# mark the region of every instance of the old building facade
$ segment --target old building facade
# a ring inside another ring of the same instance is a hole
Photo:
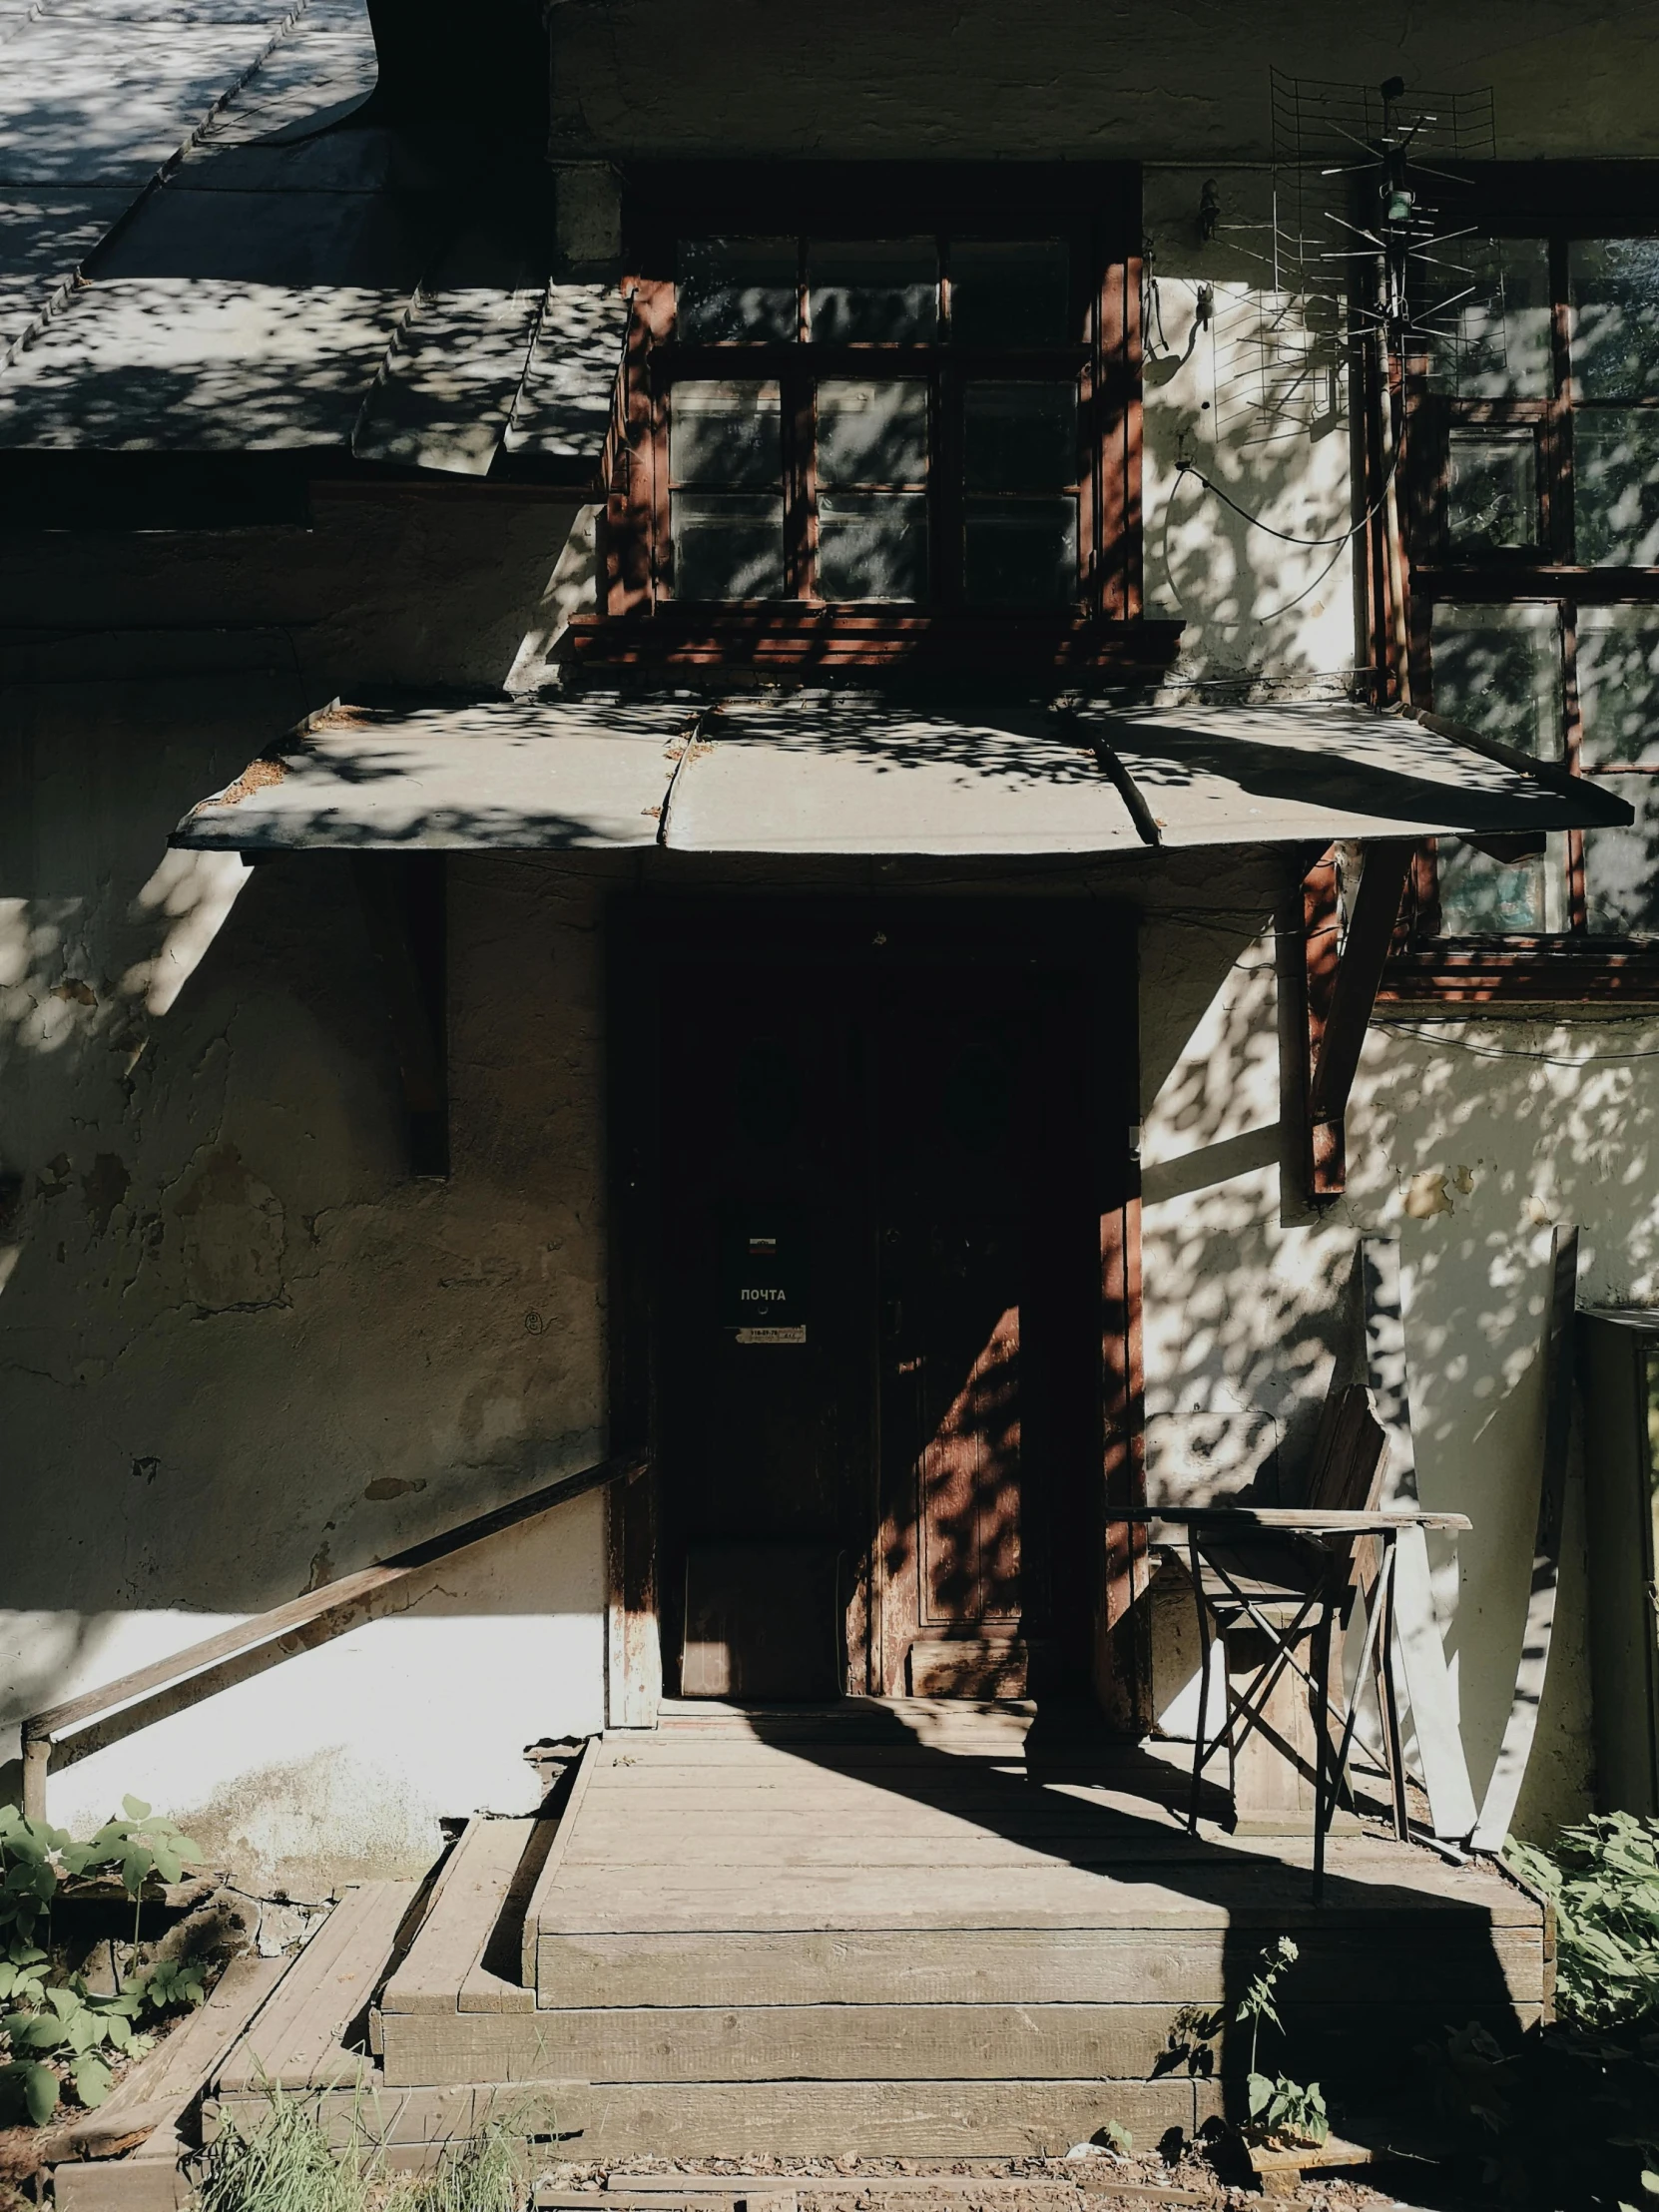
[[[1577,1304],[1645,1313],[1659,1300],[1659,960],[1645,803],[1659,675],[1659,214],[1647,6],[1385,9],[781,8],[567,0],[530,36],[547,103],[469,58],[445,129],[442,22],[392,51],[348,1],[110,14],[0,14],[0,1694],[12,1724],[627,1450],[653,1463],[422,1571],[397,1608],[54,1765],[52,1816],[77,1823],[134,1788],[269,1890],[423,1868],[439,1817],[535,1803],[527,1743],[652,1721],[658,1696],[1092,1695],[1118,1730],[1191,1727],[1196,1651],[1120,1516],[1131,1503],[1298,1482],[1334,1375],[1396,1390],[1396,1481],[1473,1526],[1431,1541],[1432,1592],[1472,1805],[1536,1835],[1606,1798],[1611,1709],[1652,1707],[1593,1647],[1609,1433],[1636,1405],[1580,1405],[1552,1472],[1548,1345],[1560,1256],[1575,1231]],[[1351,1092],[1310,1129],[1310,1051],[1366,851],[1403,893]],[[1406,309],[1378,334],[1389,156],[1412,132]],[[1548,1671],[1521,1667],[1550,1483]],[[1271,748],[1328,717],[1290,768]]]

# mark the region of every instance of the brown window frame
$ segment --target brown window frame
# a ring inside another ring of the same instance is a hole
[[[1618,779],[1647,769],[1584,768],[1576,669],[1578,613],[1584,606],[1659,606],[1659,566],[1585,565],[1575,560],[1572,455],[1575,402],[1570,359],[1569,247],[1578,240],[1659,237],[1659,178],[1652,165],[1564,163],[1543,165],[1495,164],[1466,172],[1445,192],[1445,227],[1495,240],[1540,241],[1547,246],[1550,299],[1550,394],[1522,399],[1464,399],[1428,389],[1428,355],[1415,349],[1389,363],[1388,392],[1374,391],[1374,412],[1388,404],[1399,426],[1398,497],[1404,561],[1408,682],[1416,706],[1433,705],[1431,633],[1435,605],[1554,608],[1560,625],[1562,661],[1561,763],[1572,774]],[[1431,838],[1419,850],[1381,997],[1392,1000],[1561,1003],[1659,1000],[1659,937],[1629,937],[1589,929],[1583,831],[1567,835],[1566,928],[1552,932],[1449,935],[1440,930],[1437,855]],[[1456,556],[1446,520],[1450,432],[1462,426],[1528,429],[1535,439],[1537,545]],[[1370,541],[1376,665],[1383,694],[1399,694],[1398,653],[1386,610],[1386,554],[1381,543],[1384,475],[1376,424],[1370,443],[1368,509],[1379,509]],[[1657,397],[1628,403],[1659,412]]]
[[[598,665],[879,668],[900,661],[1037,670],[1162,669],[1173,657],[1179,625],[1144,621],[1141,589],[1140,173],[1128,164],[634,164],[623,179],[624,258],[632,303],[600,532],[600,609],[571,629],[573,657]],[[1000,239],[1062,238],[1071,246],[1074,299],[1086,307],[1087,330],[1068,347],[954,350],[948,343],[828,345],[807,340],[680,345],[675,334],[675,253],[682,238],[760,236],[847,241],[920,237]],[[1027,381],[1079,374],[1078,601],[1052,608],[996,608],[956,600],[945,565],[959,537],[961,491],[953,469],[955,408],[938,402],[969,371],[988,380]],[[928,378],[934,440],[930,492],[929,600],[836,602],[813,598],[812,384],[821,377],[907,374]],[[675,378],[701,375],[781,381],[784,415],[787,572],[795,597],[726,603],[676,601],[669,578],[669,397]]]

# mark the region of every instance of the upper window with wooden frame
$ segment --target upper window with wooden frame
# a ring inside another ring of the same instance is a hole
[[[635,169],[625,188],[625,239],[634,308],[605,520],[604,612],[612,622],[655,617],[741,653],[744,637],[801,624],[855,640],[893,628],[989,626],[1046,642],[1139,615],[1139,274],[1128,249],[1139,228],[1135,173],[1117,165],[979,169],[874,165],[746,169]]]
[[[1556,961],[1575,953],[1589,964],[1623,947],[1645,955],[1659,949],[1659,213],[1651,183],[1634,196],[1580,168],[1561,182],[1561,205],[1529,214],[1502,190],[1490,190],[1484,224],[1444,247],[1445,332],[1405,362],[1404,476],[1412,693],[1439,713],[1581,776],[1607,780],[1635,809],[1635,825],[1554,834],[1546,851],[1511,862],[1444,838],[1417,868],[1414,940],[1527,940]]]

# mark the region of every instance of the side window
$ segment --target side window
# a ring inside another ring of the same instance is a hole
[[[1582,236],[1567,233],[1458,241],[1434,336],[1406,366],[1415,687],[1440,713],[1584,776],[1609,779],[1637,812],[1635,826],[1552,835],[1547,852],[1506,863],[1444,838],[1430,861],[1430,896],[1419,900],[1419,927],[1450,938],[1512,935],[1570,940],[1659,938],[1659,736],[1649,739],[1659,713],[1659,237]]]

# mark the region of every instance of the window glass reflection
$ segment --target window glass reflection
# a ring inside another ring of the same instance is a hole
[[[1439,331],[1429,346],[1429,388],[1463,399],[1549,397],[1554,389],[1548,250],[1545,241],[1456,239],[1444,247],[1445,266],[1437,269],[1423,316]]]
[[[1659,409],[1584,407],[1575,408],[1572,420],[1575,552],[1583,565],[1659,565]]]
[[[928,521],[925,487],[928,468],[928,391],[920,381],[825,379],[816,386],[819,596],[830,601],[918,601],[927,597]]]
[[[1462,554],[1534,546],[1537,541],[1537,481],[1535,440],[1530,429],[1497,431],[1455,428],[1449,434],[1446,497],[1447,534],[1455,551]]]
[[[807,251],[810,337],[817,343],[931,342],[938,334],[938,255],[931,238],[853,243],[810,242]]]
[[[1642,775],[1609,779],[1610,788],[1633,807],[1637,820],[1629,827],[1592,829],[1584,831],[1587,925],[1591,932],[1638,936],[1659,934],[1659,778]]]
[[[1572,366],[1578,397],[1589,403],[1659,397],[1659,241],[1648,239],[1574,241],[1569,248],[1569,296],[1572,312]]]
[[[1542,759],[1560,759],[1563,751],[1563,683],[1559,620],[1554,607],[1475,607],[1442,603],[1434,608],[1432,626],[1433,712]],[[1544,854],[1506,864],[1449,837],[1437,840],[1437,871],[1441,929],[1448,934],[1542,933],[1566,928],[1566,839],[1556,832]]]
[[[1659,767],[1659,607],[1629,606],[1580,607],[1577,616],[1577,671],[1583,764],[1588,768],[1614,763]]]
[[[712,239],[681,241],[678,249],[676,334],[684,343],[791,341],[798,335],[797,245],[793,239]]]
[[[669,441],[673,580],[676,597],[688,600],[728,600],[782,596],[785,589],[781,395],[776,381],[686,380],[673,386]]]
[[[820,484],[872,486],[922,483],[926,479],[928,460],[928,389],[921,381],[825,379],[817,385],[817,467]]]

